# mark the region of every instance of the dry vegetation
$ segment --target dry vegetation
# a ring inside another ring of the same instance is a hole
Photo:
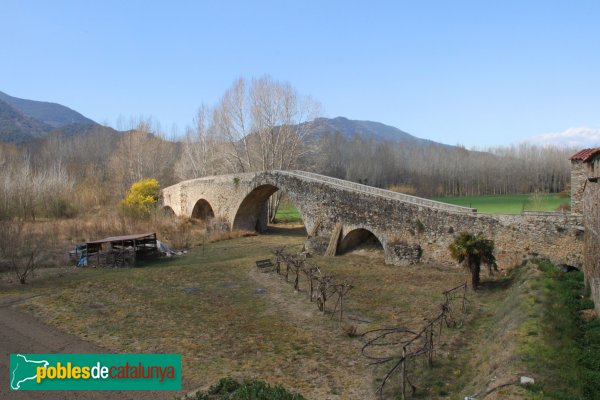
[[[136,269],[98,269],[56,270],[57,274],[38,277],[26,291],[16,285],[3,285],[2,298],[41,295],[27,301],[22,307],[48,323],[104,346],[113,351],[132,352],[175,352],[183,354],[186,385],[190,387],[207,386],[226,375],[261,378],[300,392],[309,398],[339,398],[362,399],[373,397],[377,371],[367,366],[360,354],[361,341],[347,335],[348,325],[355,325],[359,334],[367,329],[389,324],[419,326],[427,316],[432,315],[441,299],[441,292],[456,283],[465,281],[462,269],[425,266],[414,268],[395,268],[384,265],[382,257],[351,254],[339,257],[314,259],[323,269],[340,277],[351,277],[356,287],[348,297],[345,307],[347,318],[342,322],[321,314],[306,297],[307,282],[300,281],[301,292],[295,295],[291,285],[275,274],[259,273],[254,266],[254,261],[269,256],[272,246],[287,244],[290,249],[300,249],[303,236],[282,231],[275,234],[216,242],[196,249],[184,256]],[[255,294],[257,288],[266,288],[266,294]]]
[[[417,330],[438,314],[444,291],[465,281],[468,275],[458,266],[421,265],[400,268],[384,265],[382,252],[366,247],[339,257],[311,257],[324,272],[342,280],[351,278],[354,288],[344,300],[344,319],[323,315],[308,298],[308,281],[300,278],[300,291],[293,290],[293,271],[289,282],[274,272],[260,272],[254,265],[256,260],[272,257],[271,249],[284,244],[289,252],[301,250],[305,233],[302,229],[274,228],[269,235],[240,237],[203,244],[184,255],[147,264],[142,268],[111,269],[63,267],[40,270],[37,277],[25,286],[0,280],[0,302],[21,300],[19,307],[52,325],[117,352],[174,352],[183,354],[184,384],[187,389],[206,388],[224,376],[260,379],[302,393],[307,399],[375,399],[375,391],[387,370],[384,366],[371,367],[360,353],[362,343],[361,334],[371,329],[396,326]],[[477,394],[479,399],[490,390],[486,399],[508,399],[535,398],[528,390],[514,384],[522,374],[544,379],[555,375],[544,366],[527,364],[525,354],[536,345],[543,313],[536,296],[544,296],[538,270],[528,264],[516,274],[485,277],[477,294],[469,293],[468,313],[462,325],[444,330],[441,341],[436,347],[433,368],[421,363],[412,365],[411,381],[417,385],[416,398],[454,398]],[[394,398],[398,390],[398,379],[393,379],[385,388],[385,398]]]

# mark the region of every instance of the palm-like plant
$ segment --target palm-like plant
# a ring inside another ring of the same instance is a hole
[[[449,247],[452,257],[469,269],[471,274],[473,290],[477,290],[480,280],[481,263],[487,265],[490,273],[497,269],[496,260],[494,254],[494,241],[486,238],[481,234],[474,235],[467,232],[462,232]]]

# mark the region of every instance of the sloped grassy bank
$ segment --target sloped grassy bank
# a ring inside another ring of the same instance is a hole
[[[476,307],[470,328],[462,339],[462,346],[453,368],[464,370],[465,375],[455,380],[456,392],[479,399],[530,399],[534,400],[549,399],[571,400],[580,399],[600,399],[600,321],[592,310],[594,305],[585,294],[583,274],[579,272],[564,272],[546,260],[532,258],[510,272],[505,278],[487,283],[478,294],[480,302]],[[535,379],[535,384],[519,385],[520,376],[528,376]]]
[[[593,304],[585,294],[583,275],[581,272],[562,272],[549,262],[544,260],[533,260],[541,273],[534,286],[538,295],[530,306],[533,317],[525,326],[527,337],[522,346],[525,365],[537,374],[538,378],[535,385],[528,386],[533,399],[600,399],[600,320],[592,313],[584,311],[593,309]]]

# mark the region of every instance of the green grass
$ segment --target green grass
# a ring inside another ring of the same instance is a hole
[[[299,223],[303,221],[300,214],[296,207],[290,202],[281,202],[276,214],[276,218],[277,222],[290,223]]]
[[[534,399],[561,399],[568,400],[600,398],[600,334],[600,321],[597,317],[583,318],[580,311],[594,306],[584,295],[584,278],[581,272],[561,273],[548,261],[536,261],[542,273],[539,279],[540,296],[532,307],[535,317],[530,320],[526,333],[530,337],[523,347],[523,358],[530,369],[537,369],[538,377],[535,385],[530,388]],[[535,313],[536,308],[539,312]]]
[[[481,196],[447,197],[434,198],[434,200],[456,205],[475,208],[480,212],[487,213],[512,214],[517,214],[523,211],[554,211],[560,206],[564,204],[566,205],[570,204],[570,197],[560,197],[555,194],[547,194],[537,197],[531,194],[517,194],[515,195]]]

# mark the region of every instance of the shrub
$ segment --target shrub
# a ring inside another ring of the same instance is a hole
[[[156,206],[160,189],[160,183],[154,178],[139,180],[133,184],[120,205],[121,210],[124,215],[136,218],[149,218]]]
[[[63,198],[58,197],[49,201],[48,210],[48,215],[55,218],[72,218],[76,216],[78,212],[77,208],[70,202]]]
[[[263,381],[257,380],[246,380],[241,383],[231,377],[227,377],[221,379],[218,383],[210,387],[207,392],[198,392],[194,395],[185,397],[186,400],[282,400],[302,400],[305,398],[302,395],[290,392],[278,385],[272,386]]]

